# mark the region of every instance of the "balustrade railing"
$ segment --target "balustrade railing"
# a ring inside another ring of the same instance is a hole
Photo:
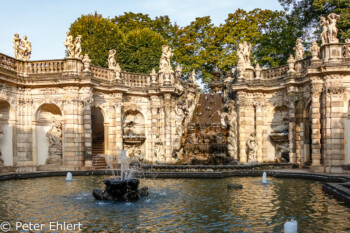
[[[107,80],[109,79],[108,75],[109,69],[95,66],[91,66],[91,70],[93,74],[94,77]]]
[[[132,87],[142,87],[146,86],[150,84],[150,75],[146,74],[140,74],[125,72],[121,72],[121,78],[124,84],[124,85]]]
[[[29,75],[30,74],[35,74],[54,73],[60,73],[64,71],[64,60],[51,60],[47,61],[38,61],[28,62]]]
[[[10,57],[3,54],[0,54],[0,67],[6,69],[14,71],[16,71],[16,59]]]

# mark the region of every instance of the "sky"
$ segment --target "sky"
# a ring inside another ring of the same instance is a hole
[[[1,26],[0,35],[0,53],[14,57],[12,39],[14,34],[18,33],[22,39],[25,34],[32,43],[32,55],[30,60],[60,59],[64,58],[65,52],[64,40],[71,24],[83,14],[88,14],[96,12],[106,17],[112,18],[125,12],[130,12],[148,14],[152,18],[160,16],[168,15],[172,22],[176,22],[180,26],[186,26],[197,17],[210,16],[214,25],[219,25],[224,22],[228,14],[234,12],[239,8],[249,11],[257,8],[275,10],[283,10],[277,0],[100,0],[96,1],[90,0],[18,0],[14,1],[0,0],[0,8],[1,12],[0,17]]]

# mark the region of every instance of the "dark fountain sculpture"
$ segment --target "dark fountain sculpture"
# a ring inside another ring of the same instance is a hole
[[[121,174],[120,178],[115,177],[110,179],[104,179],[104,183],[106,187],[105,190],[93,189],[93,195],[96,200],[103,200],[126,201],[137,201],[141,197],[148,195],[148,187],[144,187],[140,189],[138,189],[139,184],[139,180],[135,178],[132,178],[133,170],[132,168],[130,169],[127,156],[125,156],[125,151],[122,151],[121,160]]]

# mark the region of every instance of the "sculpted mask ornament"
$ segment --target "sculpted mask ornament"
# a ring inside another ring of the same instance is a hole
[[[296,46],[293,48],[295,51],[295,58],[298,62],[298,60],[302,60],[304,57],[304,51],[301,40],[299,37],[296,42]]]
[[[31,42],[27,40],[27,36],[24,36],[22,41],[21,39],[20,39],[18,34],[15,34],[13,40],[12,40],[14,44],[14,54],[15,58],[20,60],[27,61],[29,60],[31,53],[32,49],[31,44]]]
[[[320,47],[318,45],[316,41],[313,41],[313,43],[311,47],[310,46],[310,51],[312,55],[312,60],[319,60]]]
[[[89,54],[85,54],[83,59],[82,61],[84,65],[84,70],[82,71],[86,72],[90,72],[90,64],[91,60],[88,55]]]

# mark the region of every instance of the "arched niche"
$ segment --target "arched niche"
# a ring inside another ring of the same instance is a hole
[[[269,142],[268,146],[269,154],[270,155],[269,160],[288,161],[289,161],[289,139],[288,141],[289,128],[288,124],[289,120],[288,108],[285,106],[278,106],[273,109],[270,121],[269,138]]]
[[[61,165],[62,161],[63,151],[62,146],[62,142],[63,122],[62,113],[60,109],[57,105],[53,104],[42,104],[36,112],[34,125],[35,127],[33,137],[34,135],[33,147],[34,155],[34,162],[38,165],[53,164],[57,165]]]
[[[0,100],[0,154],[0,166],[13,166],[14,161],[13,158],[13,144],[14,122],[13,115],[14,115],[9,103],[8,102],[4,100]]]
[[[134,109],[129,109],[124,113],[123,118],[123,140],[124,150],[126,150],[129,157],[135,156],[141,158],[142,158],[145,153],[145,151],[144,142],[146,138],[145,135],[145,119],[143,115],[140,110]]]
[[[105,154],[107,142],[105,141],[108,139],[105,123],[105,117],[104,113],[101,108],[97,107],[92,107],[91,110],[91,119],[92,139],[92,156],[94,157],[98,155],[99,154]]]

